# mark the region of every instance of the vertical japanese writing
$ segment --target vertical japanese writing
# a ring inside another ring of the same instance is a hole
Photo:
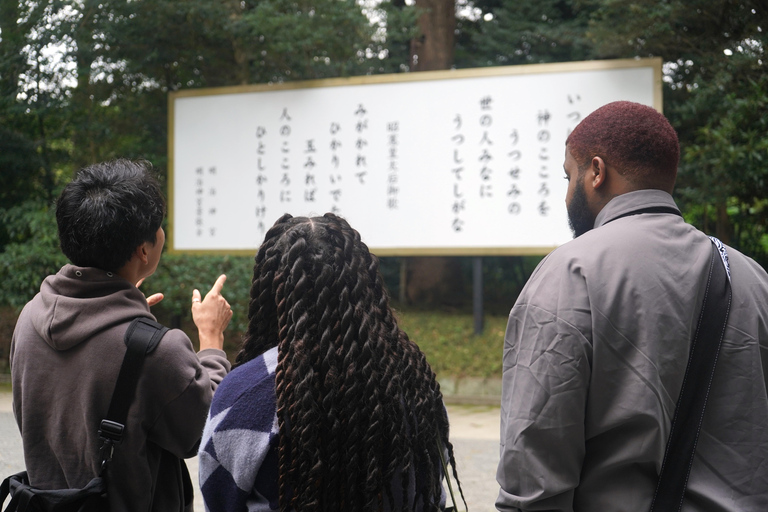
[[[281,203],[286,203],[291,202],[291,191],[290,187],[291,181],[291,167],[290,163],[291,145],[290,146],[291,127],[290,123],[292,119],[288,113],[287,108],[284,108],[280,117],[280,126],[279,131],[281,138],[281,173],[280,184],[281,186],[279,199]]]
[[[331,122],[329,130],[331,137],[330,145],[331,155],[331,163],[329,177],[330,185],[329,193],[332,199],[331,212],[336,213],[340,213],[339,204],[342,194],[342,190],[341,186],[342,176],[339,170],[340,161],[338,151],[341,148],[342,144],[338,137],[341,127],[338,122]]]
[[[197,237],[202,237],[206,235],[212,237],[216,237],[216,223],[215,221],[217,212],[216,201],[217,192],[216,183],[217,167],[211,166],[206,173],[203,167],[197,167],[195,170],[195,232]]]
[[[455,232],[461,232],[463,227],[464,221],[462,217],[462,213],[465,209],[465,201],[462,184],[462,174],[464,170],[461,147],[465,141],[465,137],[462,131],[462,120],[461,115],[457,113],[453,120],[454,126],[454,134],[451,138],[453,149],[453,159],[451,172],[453,173],[453,196],[452,211],[453,215],[452,228]]]
[[[481,181],[480,188],[480,198],[489,198],[493,196],[493,190],[492,177],[493,171],[489,164],[493,160],[492,149],[492,142],[488,135],[488,131],[493,122],[492,111],[492,99],[489,95],[480,99],[481,115],[479,121],[480,126],[482,130],[482,136],[479,145],[481,153],[479,157],[480,167],[480,177]]]
[[[507,155],[511,164],[509,171],[510,184],[507,193],[507,209],[509,214],[514,215],[519,215],[522,209],[520,201],[520,196],[522,192],[519,186],[521,171],[520,167],[518,163],[522,157],[522,151],[518,148],[519,138],[519,134],[517,128],[513,128],[510,133],[510,142],[509,144],[510,150]]]
[[[197,167],[195,170],[195,202],[196,206],[195,215],[195,232],[197,237],[202,237],[204,233],[204,187],[205,181],[204,179],[205,175],[203,167]]]
[[[549,142],[551,138],[551,133],[549,129],[549,123],[552,117],[548,109],[538,111],[537,122],[538,130],[537,135],[538,149],[537,166],[539,167],[538,178],[540,180],[537,193],[540,201],[538,207],[538,211],[541,216],[547,216],[549,212],[550,207],[548,199],[550,192],[548,180],[550,173],[550,163]]]
[[[265,150],[264,137],[267,133],[266,128],[262,126],[258,126],[256,130],[257,145],[256,149],[257,161],[255,182],[256,180],[256,201],[255,214],[257,221],[257,228],[263,235],[266,231],[266,195],[264,189],[264,185],[268,180],[266,173],[266,168],[264,163],[265,155]]]
[[[355,130],[357,134],[357,138],[355,142],[356,155],[355,162],[355,175],[362,185],[365,183],[365,178],[368,172],[367,157],[367,152],[365,149],[369,143],[365,137],[365,133],[368,129],[368,120],[367,111],[362,103],[358,105],[354,114],[356,118]]]
[[[317,186],[315,172],[314,170],[316,163],[314,159],[314,155],[317,151],[315,147],[314,139],[307,139],[304,153],[306,156],[304,163],[305,178],[304,183],[305,187],[304,192],[304,201],[307,203],[314,203],[316,199]]]
[[[217,211],[216,201],[218,192],[216,186],[217,167],[211,166],[208,170],[208,181],[207,179],[208,186],[207,191],[209,199],[207,214],[208,212],[208,235],[211,237],[215,237],[217,227],[215,222]]]
[[[566,137],[569,136],[575,127],[580,122],[582,118],[582,114],[579,105],[581,101],[581,97],[577,94],[571,95],[567,95],[567,100],[570,107],[567,115],[568,123]]]
[[[397,209],[399,205],[398,202],[399,182],[398,171],[398,150],[399,142],[398,137],[399,133],[399,123],[396,121],[387,123],[387,134],[388,160],[389,164],[388,168],[387,205],[388,209]]]

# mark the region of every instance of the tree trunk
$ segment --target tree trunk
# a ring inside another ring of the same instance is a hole
[[[230,39],[233,51],[233,56],[236,66],[234,73],[239,84],[244,85],[251,83],[250,73],[249,48],[247,44],[234,34],[230,34]],[[243,4],[238,0],[233,0],[228,3],[230,11],[229,17],[231,21],[235,22],[241,19],[243,15]]]
[[[415,0],[415,6],[423,12],[419,19],[419,26],[422,34],[420,38],[411,41],[411,55],[410,70],[415,71],[422,71],[448,69],[453,65],[454,55],[454,44],[456,23],[455,14],[455,0]]]
[[[454,32],[456,27],[455,12],[455,0],[415,0],[415,6],[423,12],[418,21],[422,37],[411,40],[411,56],[409,66],[411,71],[422,71],[450,69],[453,64],[454,54]],[[451,284],[455,286],[461,281],[456,274],[459,270],[458,259],[443,257],[417,257],[408,259],[406,299],[411,302],[419,302],[425,304],[436,304],[444,302],[453,290],[449,290]]]
[[[462,302],[466,300],[467,296],[465,292],[465,282],[462,275],[460,262],[458,258],[442,257],[413,257],[408,259],[407,268],[407,280],[405,297],[408,303],[426,306],[442,306],[453,307],[460,306]]]
[[[72,93],[73,118],[75,119],[75,129],[72,136],[74,147],[72,158],[76,168],[95,163],[99,160],[95,143],[96,136],[93,121],[94,97],[90,80],[91,66],[94,61],[93,42],[93,16],[97,8],[92,1],[86,1],[82,10],[82,16],[72,35],[75,43],[76,79],[76,86]]]

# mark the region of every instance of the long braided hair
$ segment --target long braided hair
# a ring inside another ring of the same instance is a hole
[[[436,377],[416,344],[397,326],[378,268],[378,259],[370,253],[358,234],[345,220],[329,212],[320,218],[282,216],[269,231],[256,256],[249,308],[249,327],[234,365],[240,365],[277,346],[276,394],[279,429],[279,502],[281,511],[360,510],[439,510],[442,488],[441,445],[457,479],[452,446],[448,440],[448,421]]]

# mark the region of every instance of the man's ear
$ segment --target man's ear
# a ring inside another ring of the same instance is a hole
[[[604,160],[598,156],[593,157],[590,165],[590,169],[591,175],[590,175],[592,187],[596,190],[605,184],[607,178],[606,167]]]
[[[135,252],[135,256],[144,264],[148,264],[148,254],[149,250],[148,246],[149,242],[144,242],[136,248]]]

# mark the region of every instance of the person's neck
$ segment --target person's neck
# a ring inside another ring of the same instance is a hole
[[[141,261],[137,257],[133,256],[123,267],[116,272],[116,274],[131,283],[136,285],[142,277],[141,268]]]

